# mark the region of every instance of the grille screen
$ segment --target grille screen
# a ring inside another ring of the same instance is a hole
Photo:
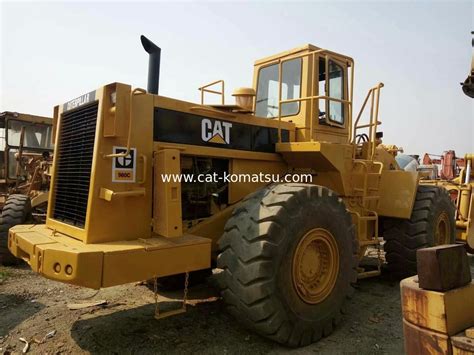
[[[85,224],[91,173],[96,126],[98,107],[98,102],[93,103],[74,110],[64,113],[61,118],[61,126],[58,147],[56,147],[57,161],[55,180],[55,188],[53,218],[68,224],[83,228]]]

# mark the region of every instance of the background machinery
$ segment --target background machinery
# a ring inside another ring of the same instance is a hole
[[[464,94],[472,98],[474,98],[474,53],[472,56],[471,63],[471,67],[468,75],[464,82],[461,83]],[[472,43],[472,48],[474,48],[474,38],[473,36]],[[474,32],[473,30],[470,34],[474,36]]]
[[[442,155],[431,154],[427,153],[424,154],[422,163],[419,168],[423,171],[430,172],[429,174],[430,178],[435,179],[451,180],[458,176],[461,170],[461,169],[465,167],[465,160],[462,158],[456,157],[456,154],[454,150],[447,150],[449,151],[444,151]]]
[[[46,215],[46,209],[49,192],[50,175],[49,171],[52,163],[52,122],[51,118],[13,112],[2,112],[0,116],[0,206],[1,210],[0,223],[0,264],[7,264],[16,263],[17,259],[12,256],[7,247],[8,229],[14,225],[34,222],[39,223],[44,223]]]
[[[474,196],[473,192],[474,186],[474,173],[472,169],[474,161],[474,154],[467,154],[462,158],[457,158],[453,150],[449,150],[444,152],[440,160],[431,159],[425,153],[424,165],[420,165],[421,171],[421,178],[420,182],[425,185],[437,186],[446,189],[456,207],[456,211],[455,215],[456,221],[456,241],[465,244],[466,248],[469,253],[474,253]],[[438,163],[441,166],[440,175],[431,173],[439,169],[433,169],[429,170],[429,167],[436,167]]]
[[[95,289],[158,277],[184,274],[192,279],[194,271],[217,267],[216,277],[228,310],[239,320],[261,335],[290,346],[306,345],[330,333],[340,320],[344,302],[358,278],[379,275],[381,270],[365,270],[358,265],[368,246],[380,248],[379,234],[384,237],[387,262],[393,274],[400,277],[416,272],[416,249],[425,246],[454,242],[454,207],[445,189],[435,186],[420,186],[417,172],[400,170],[393,149],[381,145],[378,115],[381,83],[370,89],[358,115],[352,120],[353,102],[354,62],[350,57],[310,45],[299,47],[255,62],[253,88],[240,89],[235,93],[237,104],[225,105],[223,81],[202,87],[202,104],[186,102],[158,95],[160,49],[142,35],[142,44],[150,56],[148,90],[132,89],[128,84],[112,83],[54,108],[56,149],[46,225],[17,225],[9,231],[9,247],[13,254],[29,263],[32,269],[51,279]],[[222,95],[219,105],[204,105],[204,95],[211,93]],[[174,177],[190,173],[195,178],[185,181]],[[311,181],[295,182],[304,175],[311,177]],[[368,119],[362,114],[367,105],[369,109]],[[198,178],[213,175],[213,181]]]

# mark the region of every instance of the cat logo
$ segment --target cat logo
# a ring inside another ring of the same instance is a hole
[[[112,182],[135,183],[136,161],[136,148],[130,148],[129,154],[125,156],[114,157],[113,161],[112,170]],[[126,153],[127,149],[126,147],[113,147],[113,154],[122,154]]]
[[[232,123],[215,120],[213,121],[206,118],[201,121],[201,136],[203,141],[211,143],[224,144],[230,144],[230,132],[232,127]]]

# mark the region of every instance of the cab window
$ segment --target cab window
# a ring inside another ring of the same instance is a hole
[[[278,64],[274,64],[260,69],[258,79],[256,102],[256,115],[261,117],[274,118],[278,116],[278,97],[279,85]],[[282,100],[284,100],[300,98],[301,92],[301,69],[302,61],[300,57],[292,60],[286,61],[282,64]],[[281,110],[282,108],[281,117],[290,116],[298,114],[300,109],[300,102],[282,103]]]
[[[20,142],[22,127],[25,127],[25,133],[24,138],[23,147],[28,148],[48,149],[47,150],[53,149],[51,141],[52,128],[50,125],[38,124],[13,120],[9,120],[7,130],[7,141],[9,146],[19,147]]]
[[[329,87],[329,98],[344,99],[344,71],[342,66],[331,60],[329,60]],[[329,100],[328,109],[328,116],[329,120],[338,124],[344,124],[344,104],[340,102]],[[319,63],[319,95],[325,95],[326,79],[326,68],[324,59],[320,58]],[[324,123],[326,116],[324,99],[319,101],[319,111],[320,122]]]

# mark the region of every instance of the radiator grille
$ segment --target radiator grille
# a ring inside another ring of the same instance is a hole
[[[57,157],[56,164],[55,186],[53,218],[68,224],[82,228],[85,224],[91,173],[98,107],[98,101],[75,110],[64,113],[61,118],[61,125],[58,146],[56,150]]]

